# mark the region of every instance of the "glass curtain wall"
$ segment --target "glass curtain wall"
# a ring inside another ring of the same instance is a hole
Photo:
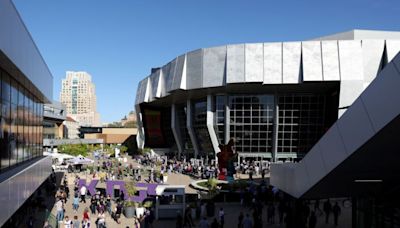
[[[230,120],[230,138],[235,139],[235,148],[238,153],[272,153],[273,126],[274,118],[274,96],[270,95],[235,95],[233,96],[229,96]]]
[[[42,155],[42,137],[43,105],[18,82],[11,77],[8,73],[1,69],[0,68],[1,82],[1,97],[0,104],[1,108],[0,115],[0,173],[20,163]]]
[[[225,95],[217,95],[215,98],[215,108],[216,106],[215,113],[215,122],[214,124],[215,130],[219,144],[225,144],[228,142],[225,142],[225,113],[226,99]]]
[[[288,95],[281,95],[278,99],[279,114],[278,125],[278,139],[277,154],[297,154],[297,156],[302,157],[306,154],[321,136],[324,132],[325,126],[325,95],[303,94],[305,95],[292,94]]]

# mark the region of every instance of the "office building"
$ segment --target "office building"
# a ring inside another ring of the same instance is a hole
[[[100,116],[96,110],[96,101],[95,86],[91,80],[91,75],[86,72],[78,71],[80,72],[68,71],[66,73],[66,78],[62,80],[62,86],[60,94],[60,102],[65,105],[67,110],[67,114],[72,117],[77,121],[83,126],[100,126]]]
[[[0,5],[0,55],[1,97],[0,102],[1,106],[0,119],[0,200],[2,209],[0,215],[0,226],[9,226],[7,222],[11,217],[32,195],[51,173],[51,159],[43,156],[42,144],[43,126],[43,104],[51,102],[52,95],[53,77],[50,71],[11,0],[1,0]],[[23,222],[20,216],[16,221]]]

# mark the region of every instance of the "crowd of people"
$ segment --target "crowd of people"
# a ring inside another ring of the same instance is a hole
[[[330,223],[330,218],[333,214],[333,224],[338,225],[338,218],[342,210],[337,202],[333,206],[328,199],[323,205],[323,210],[319,209],[319,201],[297,201],[284,194],[277,189],[267,184],[265,176],[269,171],[269,163],[261,163],[245,161],[236,164],[236,175],[248,174],[248,182],[237,191],[243,210],[237,212],[237,228],[246,228],[261,227],[265,224],[284,224],[288,227],[306,227],[311,228],[315,227],[319,218],[324,214],[326,223]],[[66,176],[63,178],[63,182],[56,194],[56,219],[67,227],[95,227],[102,228],[107,227],[107,221],[113,220],[120,225],[123,208],[123,195],[114,199],[109,195],[105,195],[99,192],[91,196],[85,186],[79,187],[79,175],[76,174],[71,195]],[[140,167],[135,167],[123,158],[117,159],[106,159],[97,163],[96,167],[91,174],[95,178],[103,178],[103,180],[111,180],[128,178],[138,181],[146,181],[152,183],[163,183],[163,176],[172,172],[179,173],[202,179],[216,178],[220,172],[212,162],[207,163],[199,159],[168,159],[164,157],[152,157],[147,155],[135,158]],[[210,203],[205,201],[199,202],[196,206],[198,221],[194,220],[190,211],[191,207],[187,207],[183,214],[177,212],[176,223],[176,228],[190,227],[213,228],[225,226],[225,213],[223,208],[211,215],[205,212]],[[147,210],[143,216],[132,218],[132,227],[151,227],[155,217],[153,210]],[[65,212],[65,206],[69,201],[72,205],[72,211]],[[78,211],[80,207],[84,208],[82,216],[78,216]],[[266,214],[267,221],[263,221],[263,214]],[[252,180],[255,175],[259,179],[256,181]]]

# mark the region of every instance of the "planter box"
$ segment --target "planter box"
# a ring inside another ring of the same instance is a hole
[[[124,214],[126,218],[133,218],[135,214],[135,207],[124,207]]]

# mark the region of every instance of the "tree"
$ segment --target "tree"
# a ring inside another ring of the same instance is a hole
[[[136,121],[127,121],[123,127],[128,128],[136,128],[137,126],[137,125]]]
[[[64,144],[59,146],[59,151],[62,153],[68,154],[74,156],[82,155],[83,156],[87,156],[88,149],[89,149],[87,144]]]

